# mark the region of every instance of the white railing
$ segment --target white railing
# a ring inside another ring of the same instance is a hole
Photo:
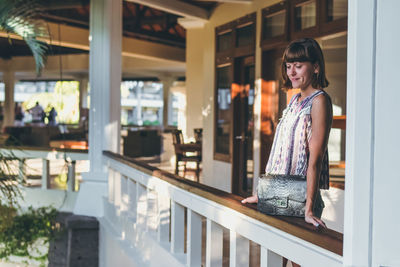
[[[74,151],[70,149],[66,150],[60,149],[43,148],[25,147],[17,147],[13,148],[1,147],[0,152],[3,156],[8,156],[19,161],[19,168],[18,172],[21,180],[24,180],[26,173],[26,167],[25,161],[28,159],[42,159],[42,174],[41,189],[50,189],[50,167],[51,161],[56,160],[62,159],[66,160],[67,164],[67,191],[71,192],[75,191],[76,175],[76,161],[81,160],[88,160],[88,156],[87,152],[80,150]]]
[[[329,237],[309,229],[300,229],[298,235],[288,233],[285,229],[296,229],[296,227],[283,220],[261,214],[254,210],[241,205],[238,199],[227,199],[216,191],[207,192],[204,188],[192,186],[173,178],[164,177],[161,171],[149,170],[137,163],[133,165],[122,157],[105,151],[104,157],[109,169],[109,192],[104,204],[105,214],[102,223],[108,226],[126,246],[134,249],[138,266],[202,266],[202,222],[206,220],[205,266],[223,266],[223,232],[225,227],[229,232],[229,266],[250,266],[249,245],[250,241],[260,245],[260,266],[267,267],[282,266],[282,256],[303,266],[342,266],[342,256],[329,250]],[[328,249],[317,246],[318,240],[327,243]],[[306,241],[296,236],[309,236],[312,242]],[[264,222],[270,220],[274,226]]]

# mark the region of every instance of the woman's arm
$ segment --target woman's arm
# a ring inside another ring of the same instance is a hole
[[[332,122],[332,109],[331,104],[326,95],[322,94],[314,98],[311,112],[312,128],[312,135],[309,142],[309,157],[307,173],[307,191],[305,213],[305,221],[316,226],[320,225],[326,227],[324,222],[320,219],[314,216],[313,211],[313,206],[315,202],[316,193],[319,185],[319,175],[321,171],[322,160],[326,149]]]

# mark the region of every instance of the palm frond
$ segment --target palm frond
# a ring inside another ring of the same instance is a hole
[[[47,56],[48,46],[45,42],[38,40],[38,38],[46,38],[49,34],[44,22],[40,17],[42,11],[41,10],[39,0],[1,0],[0,11],[0,29],[10,33],[15,34],[23,38],[23,39],[29,47],[34,57],[36,65],[36,71],[39,75],[45,64]]]

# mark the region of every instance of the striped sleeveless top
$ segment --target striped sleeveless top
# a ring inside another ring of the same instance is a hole
[[[293,96],[288,106],[284,111],[276,130],[273,143],[265,171],[267,174],[300,175],[306,176],[307,172],[309,152],[308,144],[312,134],[311,119],[311,111],[313,99],[320,94],[325,94],[328,98],[329,103],[331,103],[330,97],[323,90],[318,90],[298,103],[300,93]],[[328,150],[326,149],[323,158],[319,184],[319,189],[329,189],[329,167]]]

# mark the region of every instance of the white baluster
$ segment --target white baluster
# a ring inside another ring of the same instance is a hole
[[[67,190],[71,192],[75,191],[75,175],[76,165],[76,161],[73,161],[68,163],[67,181]]]
[[[131,243],[135,243],[136,241],[136,237],[134,229],[134,222],[137,221],[137,201],[139,197],[137,197],[138,191],[137,187],[138,183],[133,180],[129,178],[127,178],[127,199],[126,216],[124,216],[124,222],[125,238],[131,242]]]
[[[171,252],[174,253],[183,253],[184,251],[184,207],[173,201],[172,200],[171,207],[171,218],[172,222],[171,223]]]
[[[131,179],[128,179],[128,197],[129,195],[128,204],[128,213],[132,216],[136,218],[137,212],[137,183]]]
[[[50,187],[50,175],[49,160],[48,160],[44,158],[42,160],[42,183],[41,188],[44,189],[49,189]]]
[[[207,218],[207,222],[206,243],[206,266],[209,267],[220,267],[222,266],[223,258],[223,230],[222,226],[221,226]]]
[[[128,180],[126,176],[121,175],[121,210],[123,211],[127,211],[129,202],[128,187]]]
[[[26,179],[25,174],[26,176],[25,169],[25,159],[20,159],[19,162],[19,173],[18,171],[19,180],[21,183],[24,182],[26,182]]]
[[[282,266],[283,260],[282,256],[279,255],[269,250],[265,247],[261,246],[261,252],[260,267],[278,267]]]
[[[157,197],[157,193],[153,190],[147,189],[147,220],[146,231],[151,230],[155,232],[157,231],[158,221],[158,212]]]
[[[248,267],[249,265],[249,246],[250,248],[249,240],[238,234],[235,231],[231,230],[230,233],[230,267]]]
[[[201,262],[202,248],[201,244],[202,238],[202,217],[198,214],[192,210],[188,209],[187,216],[187,266],[201,266]]]
[[[114,171],[114,205],[119,208],[121,204],[121,175],[118,171]]]
[[[171,202],[169,197],[165,196],[159,194],[157,199],[158,207],[158,221],[157,236],[158,242],[165,243],[169,243],[170,229],[170,214]]]
[[[137,225],[141,227],[145,230],[147,226],[147,188],[141,184],[137,183],[136,189],[137,189],[136,193],[137,213],[136,219]]]
[[[113,169],[109,168],[108,171],[108,200],[110,203],[114,203],[114,175],[115,171]]]

